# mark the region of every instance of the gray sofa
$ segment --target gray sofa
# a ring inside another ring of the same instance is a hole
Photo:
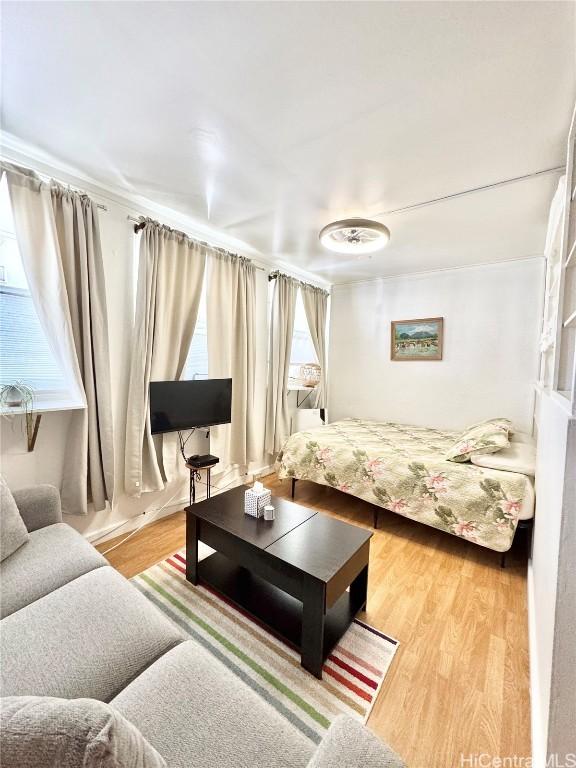
[[[0,563],[0,607],[1,697],[50,697],[104,701],[138,729],[170,768],[206,766],[313,768],[399,768],[403,762],[364,727],[346,716],[337,719],[318,748],[296,733],[279,714],[217,660],[178,629],[104,559],[85,539],[62,521],[58,491],[50,486],[42,486],[13,493],[16,504],[30,535],[28,540]],[[9,730],[15,699],[4,698],[12,707],[3,719],[2,741]],[[3,768],[11,768],[10,748],[4,751]]]

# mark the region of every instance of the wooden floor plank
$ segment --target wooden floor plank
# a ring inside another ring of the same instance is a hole
[[[484,753],[497,757],[530,755],[530,718],[526,593],[526,555],[521,541],[511,550],[505,570],[500,568],[498,554],[382,510],[379,526],[372,539],[366,621],[401,642],[367,725],[401,754],[410,768],[460,768],[462,756]],[[148,526],[108,554],[109,563],[130,578],[185,545],[185,515],[181,511]],[[373,507],[369,504],[329,488],[301,481],[296,485],[296,500],[323,512],[371,529]],[[275,495],[289,497],[290,484],[269,476],[265,481]],[[120,536],[97,547],[103,552],[125,537]]]

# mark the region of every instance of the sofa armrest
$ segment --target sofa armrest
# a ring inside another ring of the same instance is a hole
[[[62,516],[60,496],[58,489],[50,485],[38,485],[25,488],[12,492],[15,501],[20,513],[29,532],[56,523],[62,522]]]
[[[308,764],[307,768],[405,768],[405,764],[394,751],[382,742],[360,723],[345,715],[341,715],[333,721],[326,735]]]

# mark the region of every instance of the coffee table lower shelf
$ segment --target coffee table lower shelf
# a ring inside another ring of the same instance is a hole
[[[238,565],[221,553],[216,552],[198,563],[198,571],[199,583],[204,584],[219,593],[266,628],[273,634],[299,651],[301,650],[302,622],[302,602],[248,570]],[[351,590],[345,592],[325,614],[324,625],[323,660],[325,660],[333,648],[348,628],[358,612],[364,608],[364,602],[355,606]]]

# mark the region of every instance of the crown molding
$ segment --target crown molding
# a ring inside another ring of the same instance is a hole
[[[34,145],[30,144],[3,130],[0,140],[0,158],[27,167],[46,177],[53,177],[59,181],[85,190],[99,203],[106,207],[110,204],[122,207],[126,210],[126,215],[136,216],[147,216],[176,229],[180,229],[195,239],[204,240],[216,246],[231,250],[249,258],[266,270],[280,269],[284,272],[305,282],[310,282],[329,289],[331,283],[318,275],[295,266],[281,259],[273,259],[247,243],[173,209],[157,203],[133,190],[126,190],[97,180],[80,170],[66,163]]]
[[[509,259],[463,265],[458,265],[434,269],[399,273],[393,275],[379,276],[352,281],[341,282],[333,284],[332,289],[333,292],[339,289],[392,280],[405,279],[409,279],[428,276],[440,273],[500,266],[530,262],[536,262],[541,261],[544,265],[545,261],[545,254],[537,254],[513,259]]]

